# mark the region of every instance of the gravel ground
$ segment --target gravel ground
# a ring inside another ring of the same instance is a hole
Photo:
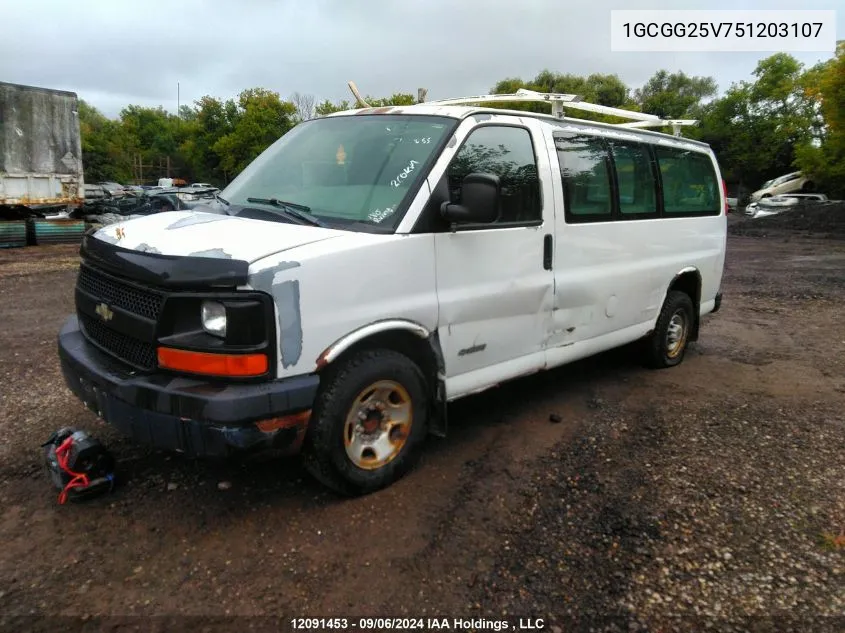
[[[55,353],[55,337],[64,315],[72,310],[75,247],[0,251],[2,379],[0,466],[0,630],[71,629],[102,622],[97,617],[122,616],[109,630],[142,627],[214,630],[279,625],[269,620],[226,620],[225,616],[336,617],[405,615],[495,619],[545,618],[547,631],[845,631],[845,326],[845,243],[792,236],[781,238],[730,237],[723,309],[705,321],[700,337],[681,366],[660,372],[641,369],[635,348],[627,348],[512,383],[452,405],[450,438],[430,442],[417,470],[390,489],[362,499],[339,500],[306,477],[296,462],[268,457],[224,463],[193,462],[135,446],[92,417],[63,387]],[[56,427],[78,425],[104,439],[120,461],[122,485],[110,496],[60,508],[42,472],[38,446]],[[93,619],[55,620],[48,616],[86,616]]]

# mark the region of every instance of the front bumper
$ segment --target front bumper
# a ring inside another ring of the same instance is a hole
[[[319,385],[319,376],[312,374],[281,380],[250,384],[236,384],[162,374],[141,374],[116,361],[88,342],[80,330],[77,319],[74,315],[66,321],[59,334],[58,350],[62,371],[68,387],[86,406],[120,431],[140,443],[181,452],[194,457],[227,455],[232,452],[266,448],[281,449],[289,453],[298,451],[304,437],[310,411]]]

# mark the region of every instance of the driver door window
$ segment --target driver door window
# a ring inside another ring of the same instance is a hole
[[[461,200],[461,187],[464,177],[471,173],[485,173],[499,176],[501,185],[501,210],[496,225],[523,225],[540,224],[542,220],[542,200],[536,159],[530,133],[527,129],[514,126],[487,125],[478,128],[471,133],[450,164],[446,174],[451,202],[459,204]]]

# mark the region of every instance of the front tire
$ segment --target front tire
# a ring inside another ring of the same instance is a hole
[[[328,369],[314,408],[303,448],[303,459],[306,470],[319,481],[340,494],[351,496],[367,494],[389,486],[407,473],[418,455],[419,447],[426,435],[429,400],[426,381],[419,367],[405,356],[391,350],[381,349],[360,352]]]
[[[692,300],[686,293],[679,291],[670,291],[667,296],[653,332],[646,342],[646,364],[653,368],[664,368],[676,366],[683,360],[694,323],[694,308]]]

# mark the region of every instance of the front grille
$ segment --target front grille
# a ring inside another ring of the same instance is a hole
[[[139,288],[102,274],[95,270],[83,265],[80,270],[77,284],[82,290],[112,306],[116,306],[128,311],[153,320],[158,318],[163,301],[163,296],[153,291]]]
[[[92,341],[107,351],[135,367],[146,370],[154,368],[156,364],[156,353],[154,345],[143,342],[110,329],[101,322],[80,312],[78,316],[84,334]]]
[[[157,363],[155,341],[140,332],[149,332],[149,321],[158,321],[164,301],[164,294],[152,289],[137,286],[106,274],[99,270],[83,264],[80,269],[77,282],[78,289],[88,296],[76,309],[83,334],[92,342],[105,351],[126,363],[143,370],[155,369]],[[121,324],[117,326],[118,319],[108,323],[93,315],[90,301],[92,297],[96,303],[104,303],[110,307],[122,309]],[[141,326],[136,329],[133,325],[133,320]]]

